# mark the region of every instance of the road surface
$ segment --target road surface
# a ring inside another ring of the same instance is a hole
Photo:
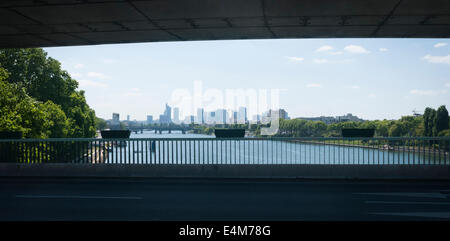
[[[198,220],[238,220],[242,221],[267,220],[450,220],[450,182],[384,181],[281,180],[256,180],[170,179],[129,179],[33,178],[0,178],[0,220],[181,220],[185,221]]]

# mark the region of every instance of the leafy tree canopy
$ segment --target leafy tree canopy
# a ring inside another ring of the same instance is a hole
[[[0,49],[0,78],[2,82],[2,100],[0,104],[2,114],[0,126],[5,130],[22,130],[27,133],[26,137],[95,137],[95,127],[96,121],[95,112],[87,105],[83,90],[76,90],[78,86],[77,81],[71,78],[67,71],[61,69],[61,64],[56,60],[48,56],[42,48],[33,48],[29,49]]]

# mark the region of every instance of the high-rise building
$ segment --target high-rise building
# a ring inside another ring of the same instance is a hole
[[[112,116],[112,120],[113,124],[117,124],[115,123],[119,124],[119,119],[120,121],[119,117],[120,117],[119,113],[113,113]]]
[[[159,123],[166,124],[173,122],[171,120],[171,108],[166,102],[166,105],[165,110],[163,115],[160,115]]]
[[[265,124],[265,123],[269,123],[271,120],[272,116],[278,115],[278,118],[285,119],[289,119],[288,114],[284,109],[279,109],[277,110],[269,110],[269,111],[264,113],[262,117],[261,122]]]
[[[113,113],[112,115],[112,119],[110,123],[110,129],[115,130],[120,129],[120,118],[119,120],[120,116],[119,113]]]
[[[236,124],[238,123],[238,112],[234,111],[232,113],[231,123]]]
[[[127,120],[129,123],[130,119],[130,115],[127,115]]]
[[[192,115],[188,115],[190,116],[186,116],[184,122],[186,124],[193,124],[195,120],[195,117]]]
[[[213,111],[206,113],[205,111],[205,116],[207,117],[205,121],[206,123],[211,124],[215,123],[216,122],[215,115],[216,114],[215,111]]]
[[[253,115],[252,120],[257,123],[261,121],[261,115],[255,114],[257,115]]]
[[[179,109],[178,107],[174,107],[173,110],[173,121],[174,123],[178,123],[180,122],[179,117]]]
[[[245,124],[247,121],[247,108],[245,107],[239,107],[239,110],[237,118],[237,122],[240,124]]]
[[[204,109],[202,108],[198,108],[197,111],[197,123],[202,124],[206,123],[205,122],[204,113]]]
[[[216,124],[226,124],[227,122],[226,123],[227,115],[227,111],[224,109],[218,109],[216,112],[215,116],[216,122]]]
[[[153,116],[151,115],[147,115],[147,124],[152,124],[153,122]]]

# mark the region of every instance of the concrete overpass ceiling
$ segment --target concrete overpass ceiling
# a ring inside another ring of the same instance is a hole
[[[393,37],[442,38],[450,38],[450,2],[446,0],[275,0],[103,0],[8,0],[0,2],[0,47],[37,47],[142,42],[236,39],[310,38]]]

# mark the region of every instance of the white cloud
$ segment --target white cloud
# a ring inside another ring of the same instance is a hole
[[[314,58],[313,63],[320,64],[330,63],[332,62],[327,59],[315,59]]]
[[[102,73],[94,72],[88,72],[87,75],[88,77],[92,77],[102,79],[110,79],[111,77]]]
[[[323,45],[325,46],[322,46],[315,51],[317,52],[325,52],[333,49],[333,47],[328,45]]]
[[[376,98],[376,95],[373,93],[371,93],[367,96],[370,98]]]
[[[101,82],[94,81],[86,79],[80,79],[82,80],[78,80],[79,86],[80,87],[98,87],[102,88],[107,87],[107,85]]]
[[[74,68],[79,69],[84,67],[84,64],[78,63],[74,65]]]
[[[140,89],[136,88],[131,88],[131,91],[126,92],[121,96],[128,97],[137,97],[142,96],[142,92],[141,94]]]
[[[445,87],[450,87],[450,82],[449,82],[445,84]]]
[[[70,76],[74,78],[78,78],[82,77],[82,74],[81,73],[73,72],[75,73],[70,73]]]
[[[411,90],[410,93],[411,94],[423,96],[435,96],[441,94],[446,94],[447,92],[447,90],[423,90],[413,89],[415,90]]]
[[[290,57],[288,56],[287,58],[292,61],[299,62],[305,61],[304,60],[304,58],[300,57]]]
[[[428,54],[422,58],[431,63],[448,64],[450,65],[450,55],[444,56],[433,56]]]
[[[313,63],[318,64],[333,64],[346,63],[354,61],[350,59],[338,60],[321,59],[315,59],[314,58]]]
[[[434,45],[434,48],[437,48],[447,46],[447,43],[438,43]]]
[[[102,62],[106,64],[111,64],[116,63],[119,61],[115,59],[105,58],[107,59],[103,59]]]
[[[307,84],[306,87],[309,88],[320,88],[323,86],[321,84],[313,83],[309,84]]]
[[[386,48],[379,48],[379,51],[382,52],[386,52],[389,50]]]
[[[349,45],[345,47],[344,50],[350,53],[360,54],[369,53],[371,52],[367,50],[364,47],[356,45]]]
[[[356,89],[360,89],[360,86],[354,85],[350,85],[352,86],[348,86],[345,88]]]
[[[344,53],[341,51],[337,51],[335,52],[327,52],[331,55],[340,55]]]

